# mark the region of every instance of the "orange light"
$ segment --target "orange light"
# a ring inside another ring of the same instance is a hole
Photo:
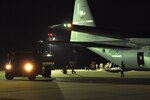
[[[29,63],[26,63],[24,69],[28,72],[32,71],[33,69],[33,65]]]
[[[69,23],[68,25],[67,23],[67,27],[70,28],[72,27],[72,24]]]

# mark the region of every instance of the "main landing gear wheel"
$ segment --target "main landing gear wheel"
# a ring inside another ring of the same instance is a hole
[[[6,73],[5,76],[7,80],[13,80],[14,76],[12,74],[8,73]]]

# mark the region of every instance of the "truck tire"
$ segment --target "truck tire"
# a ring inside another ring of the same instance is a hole
[[[13,74],[9,73],[6,72],[5,75],[6,79],[9,80],[13,80],[14,77]]]
[[[51,68],[49,67],[45,67],[44,73],[42,75],[43,77],[47,77],[51,78]]]
[[[36,75],[31,75],[29,77],[28,75],[28,79],[31,81],[34,81],[36,77]]]
[[[51,77],[51,69],[50,72],[45,73],[41,76],[46,77],[52,78]]]

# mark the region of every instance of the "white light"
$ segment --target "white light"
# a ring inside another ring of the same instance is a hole
[[[86,20],[86,22],[95,22],[92,20]]]
[[[47,57],[53,56],[51,54],[47,54]]]
[[[122,57],[122,55],[112,55],[112,57]]]
[[[86,12],[82,10],[83,11],[80,11],[79,15],[82,16],[86,15]]]
[[[78,5],[78,13],[79,15],[80,6],[79,2]]]
[[[6,67],[7,70],[10,70],[11,69],[11,65],[9,64],[7,64]]]
[[[43,41],[41,40],[39,40],[38,43],[43,43]]]
[[[57,39],[55,38],[54,36],[52,39],[53,41]]]
[[[67,24],[62,25],[65,27],[67,27]]]
[[[73,22],[73,24],[79,24],[81,22]]]

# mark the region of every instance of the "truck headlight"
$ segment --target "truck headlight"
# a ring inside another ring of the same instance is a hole
[[[28,72],[32,71],[33,69],[33,65],[30,63],[26,63],[24,69]]]
[[[13,67],[9,64],[7,64],[5,68],[7,69],[5,70],[9,70]]]

